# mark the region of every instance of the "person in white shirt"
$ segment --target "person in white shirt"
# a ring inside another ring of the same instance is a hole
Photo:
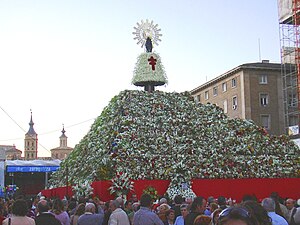
[[[11,225],[18,224],[34,225],[36,224],[34,219],[31,218],[26,216],[28,209],[26,201],[22,199],[19,199],[15,201],[12,206],[12,216],[8,218],[7,218],[1,223],[4,225],[13,224]]]
[[[109,219],[108,224],[109,225],[130,225],[129,219],[125,211],[120,208],[120,202],[116,200],[112,200],[111,202],[110,200],[109,208],[110,208],[112,212]]]

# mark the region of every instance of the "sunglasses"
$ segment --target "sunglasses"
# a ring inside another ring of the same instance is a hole
[[[250,214],[246,209],[237,207],[229,207],[231,208],[227,208],[222,211],[221,212],[219,215],[219,220],[220,220],[225,217],[227,217],[231,215],[234,215],[239,216],[245,218],[250,218],[251,215]]]

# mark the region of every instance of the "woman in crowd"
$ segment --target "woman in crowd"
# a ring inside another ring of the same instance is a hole
[[[21,225],[19,224],[28,225],[35,225],[35,223],[34,219],[31,218],[26,216],[28,209],[26,201],[22,199],[19,199],[15,201],[12,206],[12,216],[8,218],[5,219],[2,224],[5,225],[11,224],[12,225]]]
[[[104,216],[103,223],[101,224],[105,225],[108,225],[108,223],[111,213],[112,213],[110,208],[109,205],[110,201],[106,201],[108,202],[105,202],[104,207]]]
[[[74,215],[71,216],[71,225],[77,225],[78,219],[79,217],[85,213],[85,204],[81,203],[76,207],[76,210],[74,214]]]
[[[200,215],[196,217],[194,223],[194,225],[209,225],[211,224],[211,220],[212,220],[210,216],[206,215]]]
[[[164,223],[166,224],[167,222],[166,212],[171,208],[168,204],[164,203],[162,204],[161,205],[157,207],[158,213],[157,213],[159,217],[163,222]]]
[[[268,215],[267,211],[264,209],[262,205],[255,201],[249,200],[247,201],[245,201],[240,204],[241,206],[246,208],[248,211],[252,211],[252,212],[256,217],[260,225],[272,225],[272,223],[271,219]]]
[[[53,201],[52,211],[51,211],[55,216],[55,218],[59,220],[62,224],[63,225],[70,225],[70,219],[68,214],[65,210],[64,212],[64,207],[63,203],[61,199],[58,198]]]
[[[27,203],[28,211],[26,215],[27,216],[31,218],[35,219],[35,212],[32,208],[32,202],[29,198],[26,202]]]
[[[215,209],[212,214],[211,216],[212,218],[212,225],[216,225],[219,217],[220,212],[221,214],[222,209],[218,208],[219,209]]]
[[[166,214],[166,223],[165,221],[164,225],[174,225],[175,217],[175,211],[172,209],[168,209],[170,210],[166,211],[165,216]]]

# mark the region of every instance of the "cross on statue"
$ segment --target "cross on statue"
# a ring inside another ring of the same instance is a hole
[[[152,70],[155,70],[156,61],[158,61],[152,56],[148,59],[149,65],[150,65],[152,66]]]

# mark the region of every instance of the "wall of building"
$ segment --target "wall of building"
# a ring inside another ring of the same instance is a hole
[[[282,98],[283,94],[282,89],[282,84],[281,77],[278,72],[273,72],[269,70],[250,70],[252,71],[246,72],[249,79],[250,100],[251,114],[248,116],[259,125],[262,125],[261,120],[262,115],[270,115],[270,129],[268,129],[268,133],[279,135],[284,133],[284,129],[283,104]],[[262,107],[260,98],[261,94],[267,94],[269,98],[268,99],[268,104]],[[261,75],[267,75],[267,84],[260,84],[259,79]]]
[[[227,101],[227,110],[224,111],[227,115],[233,118],[238,118],[240,117],[242,108],[240,106],[241,92],[240,87],[241,79],[240,77],[241,73],[238,73],[219,81],[212,85],[204,89],[193,95],[196,99],[200,95],[200,100],[199,97],[198,98],[199,101],[204,104],[210,103],[215,104],[221,108],[224,109],[224,102]],[[237,96],[238,106],[237,108],[233,109],[233,97]],[[232,80],[235,79],[236,81],[236,85],[234,88],[232,85]],[[217,95],[214,95],[214,88],[217,88]],[[225,83],[226,85],[226,91],[222,91],[224,90],[222,88]],[[209,95],[208,99],[205,98],[206,92],[208,92],[208,96]]]
[[[242,65],[215,79],[208,82],[193,90],[192,93],[196,101],[199,101],[204,104],[210,103],[218,105],[219,107],[223,109],[225,114],[232,118],[238,118],[252,120],[259,126],[263,126],[262,118],[268,116],[270,120],[267,130],[271,134],[281,135],[285,133],[284,124],[283,91],[280,64],[269,64],[267,61],[262,63],[246,64]],[[268,95],[268,104],[264,105],[261,104],[261,97],[264,93]],[[262,75],[267,76],[267,83],[259,83]],[[234,107],[233,100],[236,96],[237,102],[237,107]],[[227,90],[223,91],[223,85],[227,84]],[[232,85],[234,78],[236,86]],[[227,107],[223,104],[227,101]],[[207,97],[208,92],[208,99],[204,98]]]

